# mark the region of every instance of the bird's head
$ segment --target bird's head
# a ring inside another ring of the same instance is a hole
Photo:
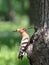
[[[26,31],[28,29],[24,28],[20,28],[13,31],[14,32],[18,32],[22,33]]]

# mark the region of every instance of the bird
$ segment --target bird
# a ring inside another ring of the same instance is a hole
[[[22,36],[21,44],[20,45],[20,49],[19,53],[18,58],[22,60],[22,59],[24,55],[24,53],[27,53],[27,57],[29,60],[30,65],[34,64],[33,63],[33,46],[36,40],[38,40],[38,38],[40,34],[40,33],[37,27],[33,28],[35,29],[35,33],[33,34],[31,38],[30,37],[28,33],[25,31],[28,29],[24,28],[20,28],[15,30],[14,32],[19,32]],[[37,32],[37,30],[38,30],[38,31]]]
[[[19,32],[20,33],[22,37],[20,46],[20,50],[19,53],[18,58],[22,60],[23,57],[26,52],[26,50],[29,44],[30,38],[28,34],[26,32],[26,28],[20,28],[14,31],[15,32]]]

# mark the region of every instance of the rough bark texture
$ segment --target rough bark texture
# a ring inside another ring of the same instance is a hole
[[[34,24],[35,26],[39,26],[40,22],[40,0],[28,0],[30,1],[30,5],[29,14],[30,21],[30,25]]]
[[[45,31],[44,28],[40,28],[36,31],[38,32],[35,32],[35,33],[30,40],[30,44],[31,43],[28,47],[28,50],[30,48],[30,51],[27,50],[27,54],[29,55],[27,55],[29,59],[30,63],[30,65],[34,64],[35,65],[49,65],[49,30]],[[29,46],[30,46],[31,47],[29,47]]]
[[[27,49],[27,55],[30,62],[30,65],[34,64],[35,65],[49,65],[49,23],[48,19],[49,21],[48,17],[49,19],[48,14],[48,0],[41,0],[41,22],[42,24],[40,28],[39,26],[39,28],[35,30],[35,32],[32,36],[30,40],[30,44]],[[29,48],[30,48],[30,49],[29,50]]]

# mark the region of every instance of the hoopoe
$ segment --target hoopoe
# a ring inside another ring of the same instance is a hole
[[[29,44],[30,38],[28,34],[26,32],[26,28],[22,28],[15,30],[20,33],[22,35],[21,46],[20,44],[20,49],[19,53],[18,58],[21,59],[23,58],[24,54],[26,51],[27,47]]]

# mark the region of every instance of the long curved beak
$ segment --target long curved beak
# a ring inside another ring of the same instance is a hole
[[[17,32],[17,30],[12,31],[15,32]]]

